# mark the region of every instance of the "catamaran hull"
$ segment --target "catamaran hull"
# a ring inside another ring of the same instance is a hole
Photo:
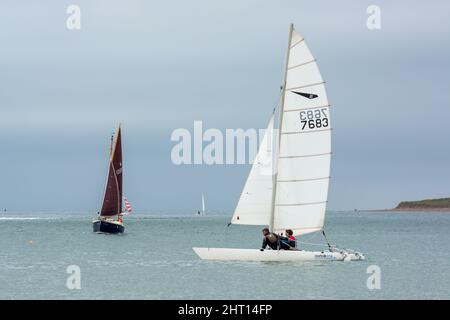
[[[105,233],[116,234],[123,233],[125,228],[124,228],[123,224],[121,224],[115,221],[94,220],[93,223],[93,231],[97,233]]]
[[[339,251],[314,251],[292,250],[267,250],[261,251],[258,249],[242,249],[220,248],[200,248],[193,248],[194,252],[203,260],[234,261],[272,261],[276,262],[289,261],[351,261],[364,260],[364,256],[360,253],[355,252]]]

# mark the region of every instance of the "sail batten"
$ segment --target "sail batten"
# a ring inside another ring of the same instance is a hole
[[[286,91],[290,91],[298,89],[310,87],[317,86],[324,84],[325,84],[325,81],[321,81],[321,82],[312,83],[299,86],[287,88]]]
[[[285,112],[293,112],[306,110],[313,109],[317,109],[331,107],[331,105],[319,105],[321,106],[311,107],[301,107],[293,109],[285,110]]]
[[[286,204],[275,204],[275,206],[299,206],[312,205],[324,203],[327,203],[327,201],[321,201],[317,202],[303,203]]]
[[[291,70],[296,68],[301,67],[308,64],[315,62],[317,61],[314,58],[313,60],[306,62],[302,63],[292,66],[288,67],[288,70]]]
[[[326,155],[331,155],[332,153],[330,152],[326,152],[328,153],[314,154],[300,155],[284,156],[279,156],[280,159],[285,158],[297,158],[314,157],[318,157]]]
[[[296,43],[291,45],[290,48],[292,49],[299,44],[304,41],[304,38],[301,39],[296,42]]]
[[[299,179],[283,180],[277,180],[277,182],[282,182],[286,183],[291,182],[299,182],[310,181],[325,180],[330,179],[330,176],[326,177],[313,178],[305,179]]]
[[[304,134],[311,133],[310,131],[299,132],[293,131],[291,132],[281,132],[282,135],[300,134]],[[315,134],[315,132],[326,131],[332,131],[332,128],[328,128],[330,129],[326,129],[318,130],[314,131]]]

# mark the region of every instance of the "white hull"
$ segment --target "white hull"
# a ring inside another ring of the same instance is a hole
[[[364,256],[360,253],[354,252],[349,252],[344,250],[330,251],[314,251],[292,250],[267,250],[261,251],[258,249],[243,249],[221,248],[200,248],[193,248],[194,252],[203,260],[236,261],[275,261],[279,262],[286,261],[351,261],[364,260]]]

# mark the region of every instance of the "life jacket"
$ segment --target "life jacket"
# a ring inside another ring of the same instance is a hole
[[[297,246],[296,238],[293,236],[289,236],[288,241],[289,246],[290,246],[294,248],[298,247]]]
[[[269,233],[266,237],[269,242],[272,243],[276,243],[278,241],[278,237],[273,233]]]

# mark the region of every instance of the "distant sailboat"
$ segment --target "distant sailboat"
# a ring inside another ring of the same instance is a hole
[[[111,137],[111,143],[109,165],[106,187],[101,210],[97,218],[93,222],[93,231],[99,233],[123,233],[125,228],[122,219],[123,214],[122,207],[123,196],[122,195],[122,181],[123,177],[122,156],[121,131],[121,127],[119,126],[115,142],[113,137]]]
[[[205,204],[205,200],[203,192],[202,194],[202,210],[201,215],[205,215],[206,211]]]
[[[320,74],[316,61],[310,52],[303,38],[296,32],[291,23],[279,113],[279,125],[278,144],[273,149],[274,114],[272,116],[231,221],[231,224],[258,225],[268,226],[273,233],[282,234],[287,229],[293,230],[295,236],[322,231],[328,244],[328,249],[322,251],[288,250],[233,249],[229,248],[192,248],[201,259],[212,260],[277,261],[334,260],[361,260],[365,257],[360,253],[346,249],[339,249],[329,244],[324,232],[324,223],[330,175],[331,143],[331,127],[328,101],[326,95],[324,82]],[[277,170],[270,169],[267,173],[267,162],[273,163]]]
[[[205,203],[204,194],[202,193],[201,201],[202,203],[202,209],[197,211],[197,216],[203,216],[205,213],[206,212],[205,207]]]

